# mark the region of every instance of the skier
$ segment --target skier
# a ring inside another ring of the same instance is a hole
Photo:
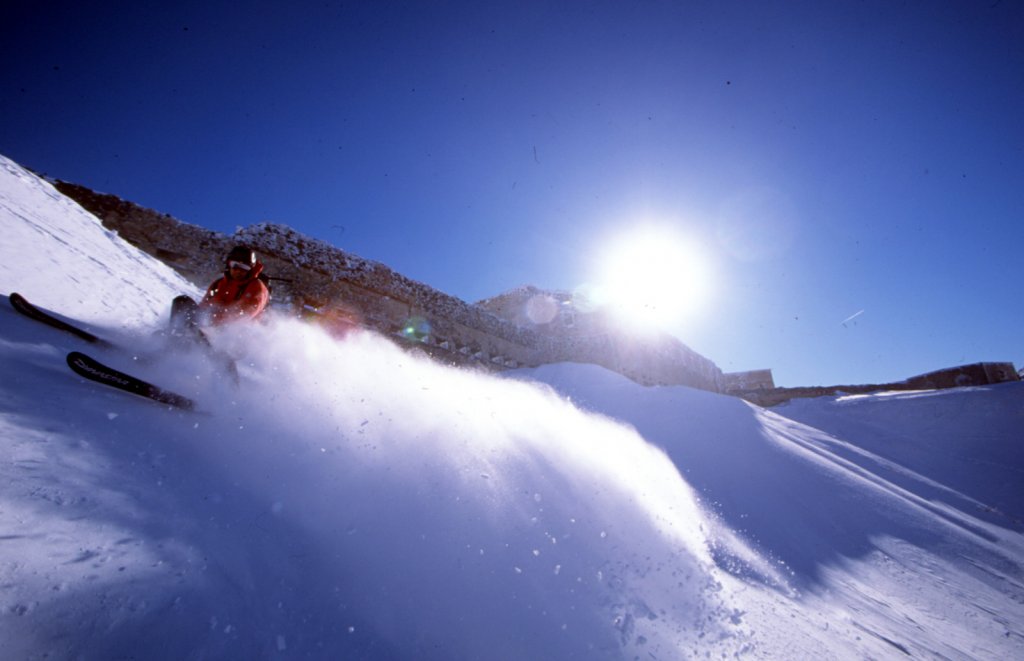
[[[263,312],[267,305],[270,295],[268,287],[259,277],[264,267],[252,249],[244,246],[236,246],[230,251],[225,260],[225,271],[223,276],[210,285],[205,296],[198,306],[200,313],[208,312],[211,324],[217,325],[242,319],[255,319]]]
[[[269,289],[260,277],[263,266],[252,249],[245,246],[236,246],[226,255],[224,275],[211,284],[202,300],[197,304],[188,296],[180,296],[174,299],[171,312],[172,332],[181,331],[188,327],[220,325],[241,320],[250,320],[258,318],[266,307],[269,300]]]
[[[239,375],[234,360],[225,353],[215,350],[199,326],[215,326],[245,320],[257,319],[266,308],[270,295],[269,289],[261,278],[263,266],[252,249],[245,246],[236,246],[226,255],[224,275],[211,284],[203,298],[198,304],[188,296],[182,295],[173,299],[171,312],[170,335],[179,346],[198,345],[208,352],[211,358],[221,363],[236,385],[239,383]]]

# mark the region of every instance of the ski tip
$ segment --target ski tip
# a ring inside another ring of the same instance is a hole
[[[96,335],[74,323],[70,323],[57,315],[38,307],[16,292],[12,292],[8,296],[11,306],[18,312],[27,317],[56,329],[75,336],[91,344],[105,348],[118,348],[117,345]]]
[[[95,362],[94,360],[85,354],[77,351],[71,351],[66,356],[66,361],[69,367],[80,373],[87,366]]]

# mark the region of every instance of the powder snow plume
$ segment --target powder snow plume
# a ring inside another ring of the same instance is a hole
[[[310,325],[283,319],[252,329],[230,328],[216,338],[217,346],[239,358],[245,385],[236,392],[209,383],[188,394],[219,402],[193,449],[205,464],[222,466],[238,488],[266,495],[273,520],[316,537],[305,558],[316,563],[316,581],[305,588],[307,599],[321,591],[315,610],[344,604],[363,628],[372,627],[404,657],[435,649],[441,657],[482,657],[495,647],[523,659],[540,643],[555,658],[617,656],[627,649],[663,650],[673,655],[715,639],[733,651],[744,643],[716,594],[718,588],[706,534],[711,525],[671,461],[627,426],[578,408],[547,387],[444,366],[369,333],[357,333],[340,343]],[[461,624],[457,643],[447,630],[455,620]],[[418,641],[416,649],[404,648],[399,641]]]

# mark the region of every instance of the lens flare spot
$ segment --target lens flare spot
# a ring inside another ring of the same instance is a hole
[[[550,323],[557,316],[559,309],[559,305],[558,301],[548,294],[537,294],[529,298],[525,305],[525,313],[527,317],[532,323],[540,325]]]
[[[427,319],[420,317],[410,317],[406,321],[401,330],[401,336],[406,340],[412,342],[423,343],[428,341],[431,333],[431,325]]]
[[[351,333],[362,328],[363,321],[362,316],[357,310],[341,305],[315,305],[307,303],[302,307],[300,315],[303,319],[324,329],[332,336],[339,339],[344,339]]]

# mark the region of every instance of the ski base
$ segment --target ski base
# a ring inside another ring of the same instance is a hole
[[[195,403],[188,398],[107,366],[80,352],[74,351],[67,354],[67,363],[74,372],[87,379],[164,404],[185,410],[191,411],[195,409]]]

